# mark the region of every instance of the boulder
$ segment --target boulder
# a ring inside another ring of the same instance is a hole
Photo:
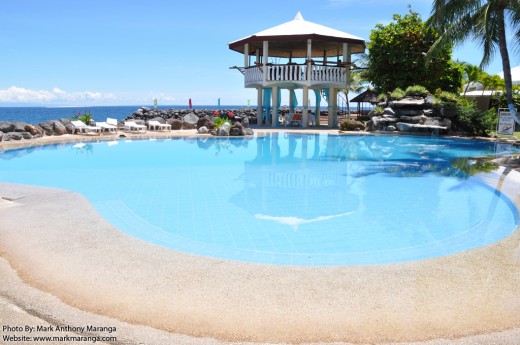
[[[417,123],[421,123],[422,121],[422,116],[420,115],[416,115],[418,116],[401,116],[400,119],[401,122],[411,123],[415,124]]]
[[[403,99],[390,102],[390,106],[393,108],[404,108],[419,109],[423,109],[424,107],[425,102],[423,98],[404,97]]]
[[[165,124],[166,123],[165,119],[159,116],[157,116],[153,118],[148,121],[157,121],[162,124]]]
[[[41,138],[43,136],[40,134],[35,134],[37,135],[33,135],[32,138],[33,139]]]
[[[205,134],[209,133],[209,131],[207,127],[203,126],[199,127],[201,128],[197,128],[199,129],[197,130],[199,134]]]
[[[229,136],[230,132],[231,125],[227,122],[226,122],[220,126],[217,130],[217,136]]]
[[[67,133],[67,130],[65,126],[59,121],[53,121],[55,120],[49,122],[52,122],[53,132],[53,134],[58,135],[63,135]]]
[[[69,124],[65,125],[66,130],[68,134],[74,134],[75,130],[75,128],[72,124]]]
[[[434,106],[435,100],[433,96],[432,95],[428,95],[428,96],[424,98],[424,106],[427,108],[432,108]]]
[[[396,127],[392,125],[390,125],[386,127],[386,130],[389,131],[396,131]]]
[[[395,116],[396,114],[394,110],[392,108],[388,107],[384,109],[384,113],[382,114],[387,115]]]
[[[14,126],[15,126],[14,131],[17,132],[25,132],[25,127],[27,124],[28,123],[20,122],[13,122]]]
[[[167,122],[169,124],[172,126],[172,130],[179,130],[181,129],[183,124],[182,121],[177,119],[171,118],[172,119],[168,119]]]
[[[21,133],[19,132],[10,132],[3,135],[6,136],[8,138],[8,142],[10,140],[21,140],[23,137]]]
[[[196,128],[197,124],[197,123],[199,120],[198,116],[197,116],[193,113],[189,113],[182,118],[182,128],[185,129],[192,129]]]
[[[40,123],[39,125],[42,129],[44,132],[44,134],[49,136],[53,134],[54,131],[52,123],[50,124],[47,122],[42,122],[44,123]]]
[[[245,128],[244,131],[245,135],[254,135],[254,133],[252,129],[248,127],[249,128]]]
[[[229,133],[230,136],[243,136],[244,134],[244,129],[241,123],[239,122],[235,122],[231,127]]]
[[[61,120],[60,118],[60,122],[65,126],[69,125],[70,123],[71,125],[71,121],[70,119],[62,118]]]
[[[30,134],[32,133],[26,132],[17,132],[21,134],[24,139],[31,139],[34,137]]]
[[[241,123],[244,129],[245,128],[249,128],[250,124],[248,115],[247,117],[246,115],[241,121]]]
[[[214,129],[215,125],[214,121],[208,116],[204,116],[197,121],[196,128],[199,129],[202,127],[205,127],[209,130]]]
[[[38,127],[34,125],[28,124],[24,127],[24,128],[26,132],[28,132],[33,136],[37,134],[43,134],[43,131]]]
[[[414,125],[412,124],[400,122],[399,122],[395,124],[397,125],[396,126],[399,131],[406,132],[412,131]]]
[[[16,131],[15,130],[15,126],[12,122],[0,121],[0,132],[7,133]]]

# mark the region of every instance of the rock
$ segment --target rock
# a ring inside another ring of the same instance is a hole
[[[169,124],[172,126],[172,130],[179,130],[181,129],[183,124],[181,120],[176,119],[172,118],[173,119],[168,119],[167,122]]]
[[[185,129],[192,129],[196,128],[198,120],[199,120],[198,115],[197,117],[194,113],[190,113],[186,115],[185,115],[182,120],[182,128]]]
[[[448,118],[452,118],[456,116],[457,115],[457,111],[455,107],[453,106],[449,106],[447,107],[443,107],[440,109],[440,113],[442,117]]]
[[[214,121],[208,116],[204,116],[198,120],[196,125],[197,129],[200,129],[202,127],[206,127],[206,129],[210,130],[214,129],[215,125]]]
[[[424,106],[427,108],[432,108],[434,105],[435,101],[432,95],[428,95],[424,100]]]
[[[27,124],[28,123],[20,122],[13,122],[14,126],[15,126],[14,131],[17,132],[25,132],[25,127]]]
[[[401,123],[402,122],[417,124],[415,123],[421,123],[422,119],[422,116],[418,115],[419,116],[401,116],[400,119]]]
[[[13,123],[4,121],[1,121],[0,124],[0,132],[7,133],[16,131],[15,130],[15,126]]]
[[[362,122],[355,120],[343,120],[345,121],[341,122],[339,126],[340,130],[345,131],[364,131],[365,129],[365,124]]]
[[[24,127],[24,129],[25,131],[30,133],[33,136],[37,134],[42,134],[41,130],[34,125],[28,124]]]
[[[69,125],[70,123],[71,125],[71,121],[70,119],[62,118],[61,120],[60,118],[60,122],[65,126]]]
[[[51,120],[52,126],[53,130],[53,134],[58,135],[63,135],[67,133],[67,130],[65,126],[59,121]]]
[[[423,109],[424,107],[425,102],[423,98],[418,98],[406,97],[400,100],[390,102],[390,106],[394,108],[406,108],[419,109]]]
[[[244,134],[244,129],[241,123],[239,122],[235,122],[231,127],[229,133],[230,136],[243,136]]]
[[[217,132],[216,132],[218,136],[229,136],[231,125],[227,122],[226,122],[220,126],[217,130]]]
[[[379,126],[379,119],[377,116],[373,116],[366,124],[366,127],[368,131],[376,131],[380,129]]]
[[[423,113],[423,111],[418,109],[398,109],[398,112],[400,116],[413,116],[422,115]]]
[[[66,125],[65,126],[66,130],[68,134],[74,134],[75,128],[72,124],[68,124]]]
[[[30,134],[32,133],[26,132],[17,132],[21,134],[24,139],[31,139],[34,137]]]
[[[21,140],[23,137],[21,133],[19,132],[10,132],[8,133],[7,133],[3,136],[7,136],[8,140]]]
[[[52,123],[50,124],[48,122],[44,122],[39,124],[39,126],[43,129],[44,133],[44,134],[49,136],[53,134],[54,131]]]
[[[386,130],[389,131],[396,131],[396,127],[392,125],[390,125],[386,127]]]
[[[242,119],[241,123],[244,129],[245,128],[249,128],[250,125],[249,118],[250,117],[246,116]]]
[[[396,126],[399,131],[405,132],[412,131],[413,127],[413,125],[411,124],[401,122],[397,122],[399,123],[396,123]]]
[[[32,138],[33,139],[41,138],[43,136],[40,134],[35,134],[37,135],[33,135]]]
[[[203,126],[199,127],[201,128],[197,128],[199,129],[197,130],[199,134],[205,134],[209,133],[209,131],[207,127]]]
[[[382,114],[387,115],[395,116],[396,114],[394,110],[392,108],[388,107],[384,109],[384,113]]]
[[[434,116],[434,110],[432,109],[424,109],[423,112],[424,115],[428,117],[430,117]]]
[[[244,131],[245,135],[254,135],[254,133],[252,129],[248,127],[249,128],[245,128]]]
[[[150,121],[157,121],[162,124],[165,124],[166,123],[165,119],[159,116],[160,117],[155,117],[149,120]]]

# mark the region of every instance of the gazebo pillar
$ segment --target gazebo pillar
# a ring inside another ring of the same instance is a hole
[[[262,110],[263,102],[263,88],[258,86],[257,91],[257,124],[261,125],[263,121],[262,116],[263,108]]]
[[[308,100],[308,90],[309,90],[308,86],[303,86],[303,102],[302,121],[302,126],[305,128],[309,127],[308,126],[308,105],[309,107]]]
[[[335,88],[331,87],[329,88],[328,111],[328,127],[333,129],[334,125],[334,117],[336,116],[335,111],[335,106],[337,102],[336,97],[336,92]]]
[[[272,117],[272,121],[271,126],[274,127],[278,127],[278,86],[273,86],[272,89],[272,109],[273,113],[271,119]]]

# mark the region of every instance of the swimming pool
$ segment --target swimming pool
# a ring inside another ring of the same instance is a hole
[[[496,150],[495,144],[486,142],[411,136],[346,136],[273,133],[264,137],[246,138],[191,138],[164,140],[117,141],[55,145],[7,151],[0,155],[0,181],[31,184],[69,189],[85,195],[103,217],[120,229],[143,240],[188,253],[248,262],[287,265],[362,265],[409,261],[452,254],[489,244],[509,235],[518,227],[518,212],[510,200],[471,174],[493,169],[492,165],[471,157],[494,155]]]

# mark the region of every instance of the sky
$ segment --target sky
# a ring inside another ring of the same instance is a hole
[[[169,0],[94,0],[85,1],[62,0],[0,0],[0,106],[80,106],[111,105],[151,105],[156,97],[160,105],[187,105],[190,97],[194,105],[215,105],[220,97],[222,105],[245,105],[249,99],[252,105],[256,104],[256,89],[244,89],[243,75],[239,72],[228,67],[243,64],[243,55],[228,49],[228,43],[291,20],[299,10],[304,19],[358,36],[367,40],[374,25],[391,23],[393,13],[404,14],[408,13],[408,4],[426,20],[430,14],[432,1],[420,0],[318,0],[265,0],[261,1],[225,0],[216,1],[204,0],[173,1]],[[454,59],[479,65],[482,55],[480,49],[470,41],[454,50]],[[502,70],[499,55],[485,70],[494,75]],[[512,67],[520,64],[520,59],[510,50]]]

